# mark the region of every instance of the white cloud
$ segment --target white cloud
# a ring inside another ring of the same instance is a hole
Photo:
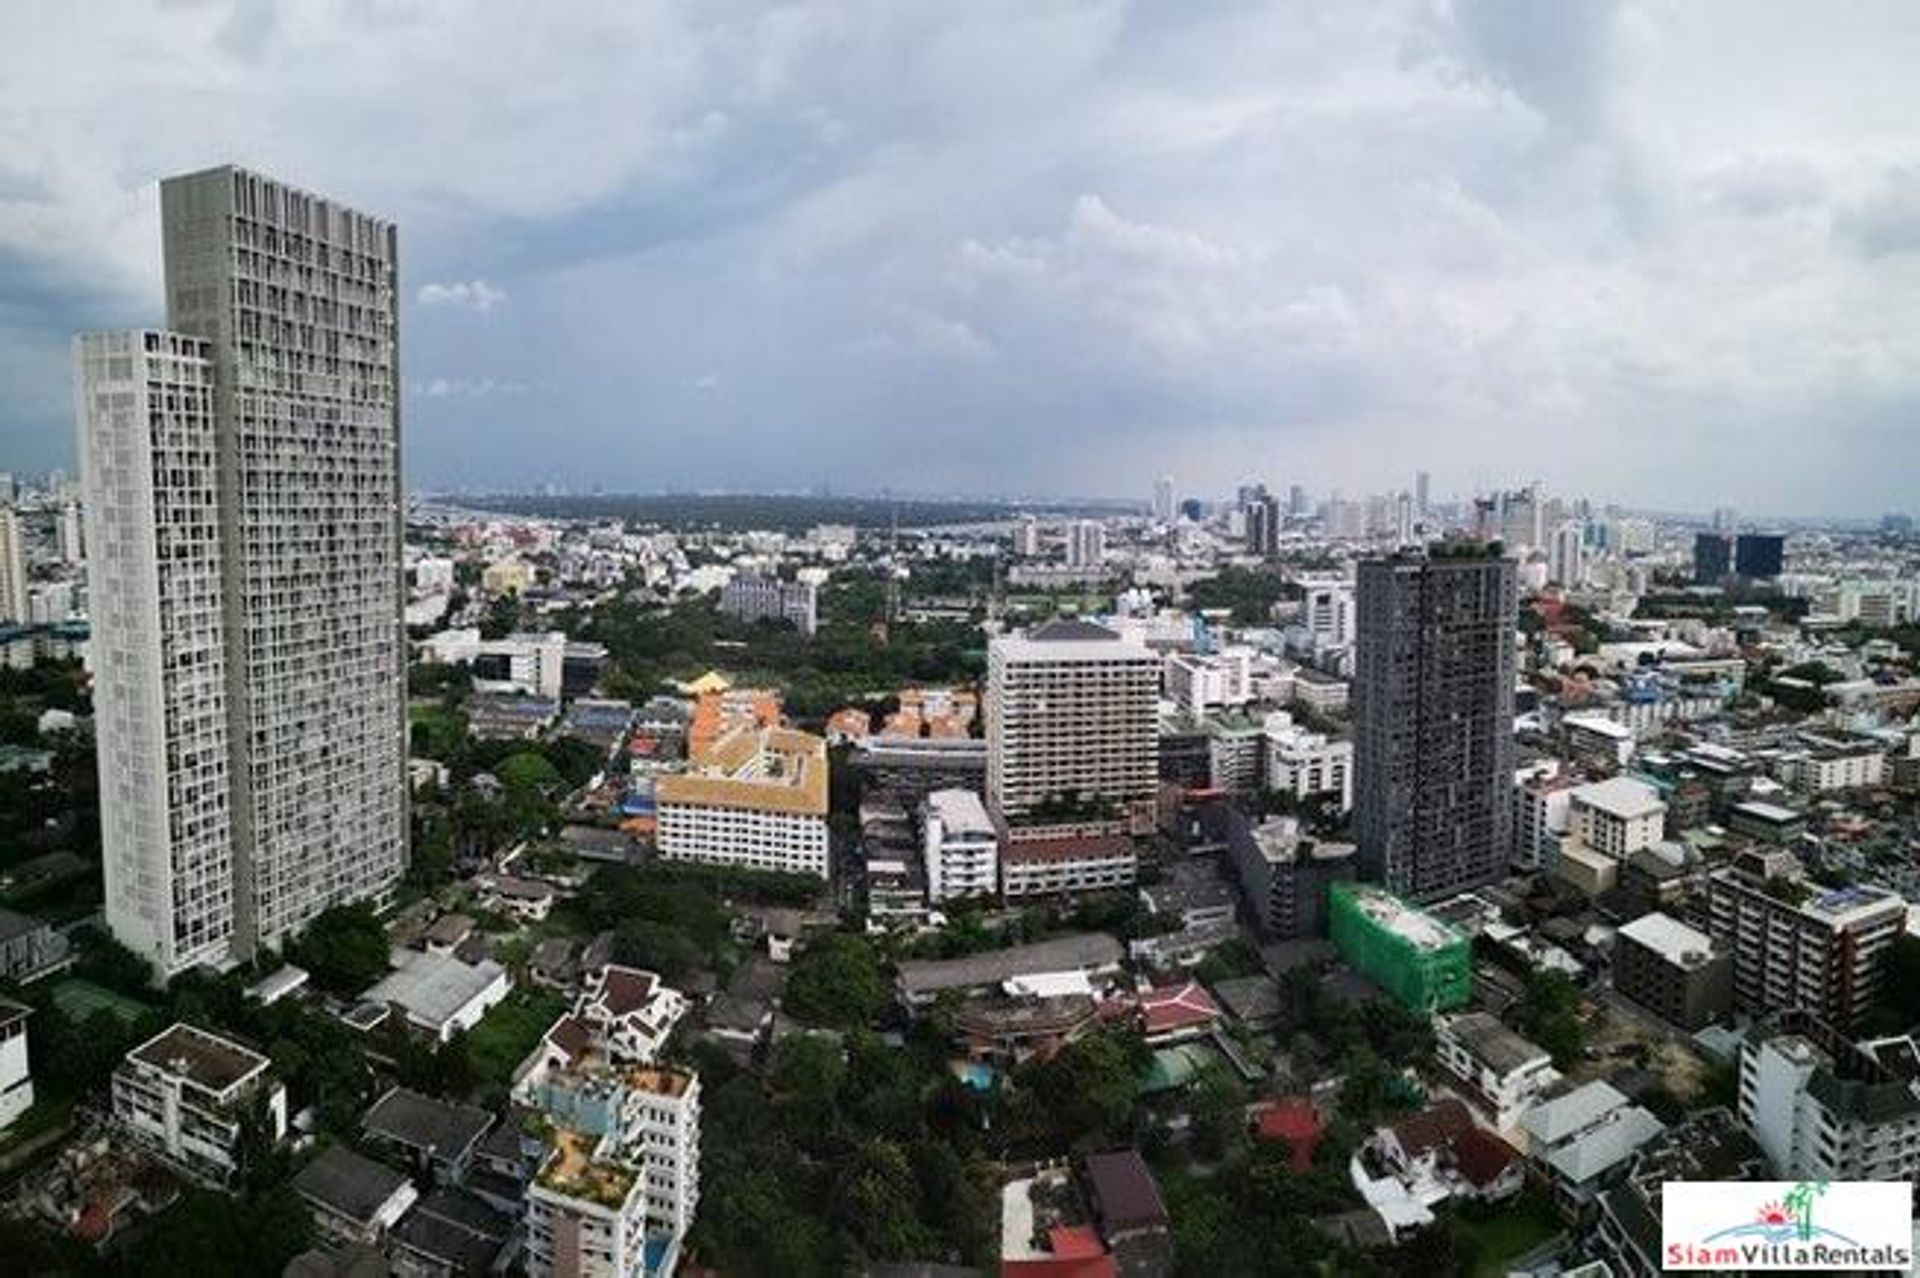
[[[519,381],[490,378],[475,379],[436,377],[407,384],[407,391],[412,397],[432,400],[449,399],[475,399],[502,396],[518,396],[533,393],[536,388],[531,384]]]
[[[442,307],[466,310],[484,314],[504,305],[507,299],[505,291],[490,284],[484,280],[476,279],[471,281],[448,283],[431,282],[421,286],[417,293],[417,301],[424,307]]]

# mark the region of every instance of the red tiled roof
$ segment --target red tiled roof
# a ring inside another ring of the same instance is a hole
[[[1063,1257],[1051,1256],[1002,1260],[1000,1270],[1001,1278],[1118,1278],[1118,1268],[1112,1255],[1103,1255],[1087,1257]]]
[[[1002,860],[1018,863],[1061,861],[1126,859],[1135,856],[1132,842],[1123,836],[1071,836],[1010,841],[1001,852]]]
[[[591,1033],[585,1025],[570,1014],[561,1017],[547,1032],[545,1039],[566,1054],[570,1060],[578,1060],[592,1043]]]
[[[1150,1036],[1192,1026],[1203,1025],[1218,1019],[1221,1010],[1206,989],[1196,982],[1190,981],[1182,985],[1158,987],[1139,995],[1138,1005],[1145,1024],[1145,1032]]]
[[[1096,1230],[1090,1225],[1075,1226],[1055,1226],[1049,1230],[1048,1238],[1049,1250],[1057,1257],[1088,1257],[1105,1255],[1106,1249]]]
[[[1473,1126],[1471,1117],[1463,1102],[1453,1098],[1446,1098],[1420,1113],[1402,1120],[1391,1128],[1402,1149],[1410,1157],[1417,1157],[1433,1149],[1448,1145]]]
[[[598,1000],[612,1017],[622,1017],[645,1006],[651,999],[657,984],[655,974],[635,969],[609,965],[605,970],[603,986]]]
[[[113,1228],[112,1214],[105,1202],[98,1198],[93,1198],[86,1203],[74,1223],[71,1231],[75,1237],[84,1242],[97,1245],[107,1239]]]
[[[1314,1148],[1321,1133],[1319,1118],[1311,1103],[1304,1098],[1286,1097],[1261,1106],[1256,1114],[1255,1133],[1257,1140],[1268,1141],[1283,1139],[1288,1141],[1291,1165],[1296,1172],[1310,1170]]]
[[[1519,1151],[1491,1131],[1474,1126],[1454,1139],[1453,1148],[1456,1168],[1470,1183],[1483,1188],[1498,1179],[1520,1156]]]

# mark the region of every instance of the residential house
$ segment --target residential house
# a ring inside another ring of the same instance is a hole
[[[292,1188],[308,1206],[318,1238],[337,1248],[359,1244],[378,1246],[417,1200],[419,1194],[404,1174],[340,1145],[330,1145],[293,1177]]]
[[[1487,1012],[1472,1012],[1436,1019],[1435,1053],[1439,1063],[1458,1079],[1500,1131],[1511,1131],[1525,1110],[1560,1077],[1548,1052],[1513,1031]]]
[[[1659,1119],[1604,1081],[1593,1081],[1541,1100],[1525,1113],[1520,1126],[1528,1140],[1530,1158],[1564,1214],[1575,1217],[1587,1215],[1600,1191],[1621,1179],[1636,1152],[1666,1131]]]

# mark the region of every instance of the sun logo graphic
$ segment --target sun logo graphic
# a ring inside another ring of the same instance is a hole
[[[1671,1181],[1662,1190],[1663,1260],[1669,1270],[1710,1268],[1756,1270],[1902,1267],[1911,1263],[1910,1209],[1913,1188],[1909,1183],[1804,1181],[1751,1184]]]

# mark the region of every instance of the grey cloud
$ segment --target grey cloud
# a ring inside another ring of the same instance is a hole
[[[1886,260],[1917,245],[1910,164],[1911,36],[1887,14],[1849,32],[1819,6],[1785,0],[1762,33],[1736,0],[1670,5],[1409,0],[1364,6],[821,3],[586,3],[538,25],[509,8],[337,2],[116,9],[110,41],[95,6],[55,6],[22,37],[1,112],[0,246],[0,455],[45,456],[70,447],[64,341],[71,328],[160,319],[154,177],[235,157],[402,221],[410,468],[421,483],[784,484],[1128,492],[1165,470],[1200,492],[1254,472],[1365,491],[1424,461],[1444,486],[1529,476],[1633,500],[1700,487],[1755,510],[1897,500],[1886,425],[1920,404],[1920,299]]]
[[[1702,180],[1702,189],[1711,205],[1742,215],[1764,217],[1822,204],[1828,195],[1827,183],[1817,167],[1802,157],[1778,156],[1749,156],[1711,171]]]
[[[1920,250],[1920,168],[1903,167],[1888,171],[1875,191],[1839,210],[1835,215],[1834,230],[1836,237],[1869,257],[1882,257]]]

